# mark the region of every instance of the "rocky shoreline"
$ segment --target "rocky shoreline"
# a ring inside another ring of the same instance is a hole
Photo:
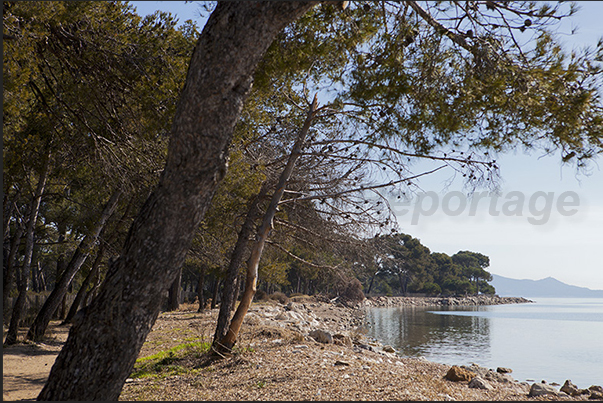
[[[196,304],[185,304],[177,311],[160,313],[138,356],[149,371],[145,375],[135,369],[126,383],[119,399],[123,401],[142,400],[194,401],[209,400],[247,401],[276,400],[300,401],[313,400],[383,401],[388,400],[474,401],[569,401],[603,399],[601,386],[575,385],[569,380],[561,387],[555,384],[519,382],[512,377],[512,370],[507,368],[490,369],[474,365],[467,366],[445,365],[429,361],[422,357],[402,357],[393,348],[366,337],[363,327],[366,308],[374,306],[449,304],[483,304],[487,300],[473,297],[444,301],[440,299],[369,298],[353,307],[338,300],[305,296],[299,296],[282,303],[272,300],[254,302],[245,318],[238,342],[231,356],[216,361],[198,349],[211,341],[219,309],[207,310],[199,314]],[[52,324],[54,336],[43,343],[12,346],[4,349],[3,400],[33,400],[38,394],[57,354],[66,338],[68,328],[57,323]],[[496,299],[495,303],[519,303],[520,300]]]
[[[521,297],[500,297],[496,295],[479,295],[477,296],[453,297],[389,297],[383,296],[373,297],[369,297],[364,300],[361,305],[368,307],[384,307],[407,306],[460,306],[493,305],[527,303],[533,303],[534,301]]]
[[[474,364],[470,366],[452,366],[431,362],[422,357],[400,357],[395,349],[367,337],[362,329],[366,307],[408,305],[474,305],[531,302],[524,299],[469,297],[460,299],[385,297],[369,298],[354,306],[337,300],[327,301],[305,296],[292,298],[284,304],[269,300],[254,303],[245,318],[242,337],[238,344],[241,354],[209,364],[194,364],[192,368],[176,376],[151,378],[132,378],[128,380],[120,400],[402,400],[484,401],[543,400],[578,400],[603,399],[598,386],[582,390],[568,381],[560,388],[542,382],[531,384],[512,379],[512,369],[504,368],[489,369]],[[179,329],[201,327],[201,321],[210,323],[216,314],[216,310],[203,314],[191,315],[191,322],[185,328],[179,313],[161,314],[140,355],[144,357],[156,352],[159,343],[169,343],[171,333],[163,333],[169,328],[172,318]],[[203,373],[199,374],[195,368],[203,368]],[[170,345],[161,344],[162,351]]]

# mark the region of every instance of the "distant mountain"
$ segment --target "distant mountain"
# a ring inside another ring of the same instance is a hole
[[[575,286],[566,284],[552,277],[548,277],[540,280],[514,279],[492,274],[493,280],[489,283],[495,287],[496,293],[500,296],[531,297],[547,297],[590,298],[603,298],[603,290],[592,290],[588,288]]]

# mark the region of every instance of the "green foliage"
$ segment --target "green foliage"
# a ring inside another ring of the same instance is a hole
[[[174,17],[161,12],[141,19],[126,3],[118,2],[4,2],[3,27],[5,37],[3,51],[3,142],[4,193],[7,201],[22,211],[26,211],[43,162],[49,157],[50,167],[45,194],[42,200],[36,238],[42,246],[38,255],[48,277],[53,278],[55,263],[60,255],[67,255],[96,222],[105,202],[117,187],[126,191],[116,216],[130,210],[122,219],[127,222],[158,178],[167,152],[167,138],[179,93],[183,84],[197,32],[190,23],[176,30]],[[127,227],[114,218],[107,225],[105,244],[118,245]],[[12,228],[20,219],[15,210],[8,220]]]
[[[403,294],[407,292],[437,295],[475,294],[479,292],[493,295],[496,289],[486,282],[492,280],[491,274],[484,269],[489,266],[489,258],[481,253],[466,251],[461,251],[451,257],[444,253],[435,252],[431,253],[428,248],[422,245],[418,239],[406,234],[400,234],[376,237],[370,240],[376,252],[375,258],[378,263],[377,279],[373,285],[372,293],[391,294],[393,289],[397,289],[399,294]]]

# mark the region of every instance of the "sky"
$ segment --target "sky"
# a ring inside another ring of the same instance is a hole
[[[469,215],[471,200],[466,198],[466,208],[462,209],[462,194],[452,192],[463,192],[460,180],[455,180],[445,189],[444,183],[451,175],[434,175],[420,182],[421,188],[431,196],[412,199],[409,206],[394,205],[401,231],[417,238],[433,252],[443,252],[451,255],[461,250],[480,252],[490,257],[489,272],[510,278],[539,280],[550,276],[570,285],[603,290],[603,259],[600,254],[603,247],[603,160],[599,159],[593,163],[589,173],[577,175],[571,166],[561,166],[559,155],[544,157],[537,153],[530,155],[518,152],[498,156],[497,160],[502,178],[500,199],[485,194],[476,204],[475,215]],[[595,46],[603,31],[600,20],[603,15],[603,1],[579,1],[580,10],[572,17],[558,26],[559,37],[568,49]],[[204,23],[200,2],[168,1],[132,1],[138,14],[145,15],[158,10],[168,11],[179,18],[180,23],[191,18],[201,28]],[[438,201],[438,207],[432,211],[430,201]]]

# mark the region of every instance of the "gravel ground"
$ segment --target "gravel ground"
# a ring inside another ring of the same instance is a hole
[[[571,397],[563,393],[556,396],[527,397],[530,387],[527,383],[490,381],[491,390],[468,388],[468,382],[453,382],[445,378],[449,366],[414,358],[404,358],[384,351],[382,346],[364,338],[362,327],[362,309],[353,309],[308,298],[286,306],[273,301],[254,303],[247,315],[233,355],[219,360],[213,360],[206,354],[184,349],[172,355],[146,377],[134,374],[126,383],[119,400],[374,400],[537,400],[588,400],[587,396]],[[195,305],[183,305],[179,311],[161,314],[140,353],[141,358],[188,343],[210,342],[218,309],[197,314]],[[348,344],[320,343],[308,335],[308,330],[316,328],[349,337]]]

